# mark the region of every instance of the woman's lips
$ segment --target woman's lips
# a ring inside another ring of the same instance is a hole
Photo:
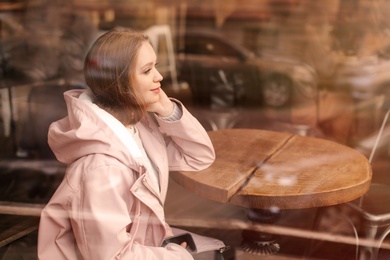
[[[150,90],[155,93],[159,93],[160,91],[160,87],[153,89]]]

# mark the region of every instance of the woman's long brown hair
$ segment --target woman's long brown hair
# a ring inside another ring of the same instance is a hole
[[[145,115],[146,109],[141,95],[138,89],[134,84],[134,74],[137,57],[140,48],[143,42],[149,42],[148,37],[138,32],[123,28],[119,28],[108,32],[99,37],[92,46],[87,54],[84,65],[84,74],[86,82],[94,95],[96,104],[110,113],[125,125],[135,124]]]

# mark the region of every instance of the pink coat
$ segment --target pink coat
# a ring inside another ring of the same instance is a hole
[[[136,125],[140,133],[144,147],[151,160],[158,168],[161,190],[159,194],[150,187],[150,174],[144,166],[144,157],[140,157],[133,145],[124,126],[93,104],[83,101],[78,97],[84,90],[71,90],[64,94],[68,111],[68,116],[52,124],[49,130],[49,144],[59,161],[68,165],[63,181],[41,214],[38,239],[38,259],[91,259],[95,260],[102,259],[192,259],[191,255],[179,245],[171,245],[165,248],[160,247],[163,240],[170,233],[170,229],[165,221],[163,208],[168,186],[169,171],[183,170],[188,171],[201,170],[211,165],[215,158],[214,150],[207,133],[198,121],[181,105],[183,113],[182,119],[172,122],[166,122],[153,115],[149,115]]]

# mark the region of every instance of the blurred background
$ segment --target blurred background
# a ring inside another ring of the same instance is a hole
[[[227,128],[253,128],[288,132],[331,140],[354,148],[369,156],[375,144],[375,140],[389,105],[390,85],[390,2],[385,0],[195,0],[0,0],[0,155],[1,201],[44,204],[49,198],[62,178],[63,168],[57,164],[47,144],[47,130],[50,123],[67,115],[62,93],[71,88],[86,88],[82,73],[84,57],[90,45],[104,32],[116,27],[126,27],[142,31],[148,34],[158,55],[159,69],[164,77],[163,88],[170,96],[180,99],[209,131]],[[390,129],[385,123],[382,137],[377,145],[374,169],[374,179],[389,184],[388,170]],[[1,215],[3,229],[8,231],[15,223],[15,215]],[[17,240],[0,247],[3,259],[10,259],[11,246]],[[32,236],[20,236],[34,244],[34,232]],[[336,258],[328,256],[324,259],[346,259],[350,256]],[[37,225],[28,221],[26,227]]]

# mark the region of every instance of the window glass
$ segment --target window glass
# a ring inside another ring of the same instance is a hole
[[[73,89],[88,89],[83,72],[85,58],[90,46],[103,34],[114,28],[127,28],[144,32],[149,37],[157,56],[156,68],[163,77],[161,88],[170,97],[179,100],[210,134],[227,130],[243,131],[239,137],[223,140],[221,150],[216,154],[217,164],[228,169],[214,171],[203,181],[217,180],[217,184],[227,188],[218,197],[229,196],[223,203],[191,193],[214,194],[216,187],[199,188],[192,184],[182,187],[176,182],[170,185],[166,202],[169,222],[186,225],[205,234],[212,233],[233,247],[238,260],[269,253],[299,259],[390,259],[389,217],[390,179],[390,124],[389,120],[390,80],[390,1],[386,0],[160,0],[38,0],[0,0],[0,224],[0,234],[4,234],[0,244],[1,260],[29,258],[22,255],[28,244],[35,255],[39,214],[63,180],[67,166],[59,162],[50,147],[48,132],[51,124],[66,117],[68,108],[65,103],[64,92]],[[361,167],[362,172],[370,174],[370,183],[348,191],[342,187],[362,176],[349,172],[358,165],[357,158],[369,163],[369,167]],[[340,191],[341,195],[323,198],[317,203],[318,190],[325,187]],[[311,204],[304,208],[297,207],[298,194],[308,190],[304,203]],[[260,202],[253,198],[255,190],[270,186]],[[239,163],[217,163],[227,155],[239,156]],[[263,228],[280,237],[276,239],[256,231]],[[316,154],[315,149],[331,149],[330,155]],[[264,133],[248,138],[244,129]],[[333,163],[338,163],[334,172],[322,172]],[[335,173],[344,180],[337,183],[330,176]],[[290,153],[283,158],[281,147],[288,147]],[[283,193],[295,191],[297,195],[286,198]],[[280,209],[286,202],[295,205],[287,209]],[[377,214],[360,214],[372,208]],[[187,158],[189,162],[197,162],[203,158]],[[302,174],[314,182],[302,182]],[[238,144],[234,151],[227,149],[233,144]],[[121,226],[131,230],[131,222]],[[385,225],[376,229],[377,220]],[[233,184],[227,185],[229,178],[235,178]],[[166,139],[169,145],[178,138]],[[339,154],[348,148],[351,153]],[[261,138],[265,145],[257,145]],[[318,144],[308,149],[308,144]],[[347,196],[349,201],[340,203]],[[147,242],[154,243],[158,237]]]
[[[186,48],[185,52],[188,54],[207,55],[223,57],[233,57],[238,58],[239,54],[232,46],[228,45],[221,41],[219,41],[210,37],[209,38],[203,37],[205,38],[199,37],[187,37],[186,40]]]

